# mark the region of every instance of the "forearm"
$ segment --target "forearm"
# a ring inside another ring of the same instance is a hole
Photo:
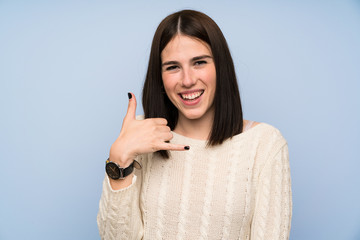
[[[139,205],[139,191],[140,183],[135,176],[133,184],[120,190],[114,190],[106,176],[103,183],[103,190],[99,206],[99,210],[97,218],[97,221],[99,229],[99,233],[102,239],[140,239],[143,231],[142,220]]]

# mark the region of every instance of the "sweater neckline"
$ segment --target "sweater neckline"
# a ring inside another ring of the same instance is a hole
[[[206,146],[207,142],[207,140],[204,140],[187,137],[183,135],[177,133],[173,131],[172,132],[174,139],[182,141],[181,142],[181,144],[191,145]],[[244,132],[238,134],[233,136],[233,137],[228,139],[224,141],[224,143],[228,142],[230,140],[234,140],[236,141],[244,138],[250,134],[251,132],[255,131],[265,125],[267,124],[265,123],[261,122],[255,126],[252,127]]]

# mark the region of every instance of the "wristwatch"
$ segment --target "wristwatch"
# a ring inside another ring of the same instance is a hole
[[[134,168],[139,169],[143,168],[142,167],[140,163],[138,161],[134,160],[128,167],[124,168],[120,167],[117,163],[113,162],[110,161],[109,158],[106,160],[106,164],[105,168],[107,175],[111,178],[115,180],[122,179],[129,175],[133,172]]]

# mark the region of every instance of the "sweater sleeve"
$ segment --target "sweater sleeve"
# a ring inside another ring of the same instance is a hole
[[[103,190],[99,205],[99,211],[97,217],[97,222],[100,236],[102,240],[119,239],[124,239],[128,240],[137,239],[141,239],[143,234],[143,225],[141,212],[139,204],[140,182],[134,174],[134,177],[132,183],[129,187],[119,190],[112,190],[108,177],[106,175],[103,184]]]
[[[269,159],[260,173],[258,189],[255,205],[254,214],[251,227],[251,240],[285,240],[289,239],[290,227],[291,227],[292,205],[292,198],[288,148],[287,144],[286,144],[280,148],[273,158]]]

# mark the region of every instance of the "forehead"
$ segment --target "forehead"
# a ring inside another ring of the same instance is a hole
[[[204,55],[208,55],[212,56],[210,46],[205,42],[199,39],[183,35],[176,35],[166,46],[161,53],[161,57],[163,61],[165,60],[169,60],[169,58],[184,58],[188,57],[191,58],[195,56]]]

